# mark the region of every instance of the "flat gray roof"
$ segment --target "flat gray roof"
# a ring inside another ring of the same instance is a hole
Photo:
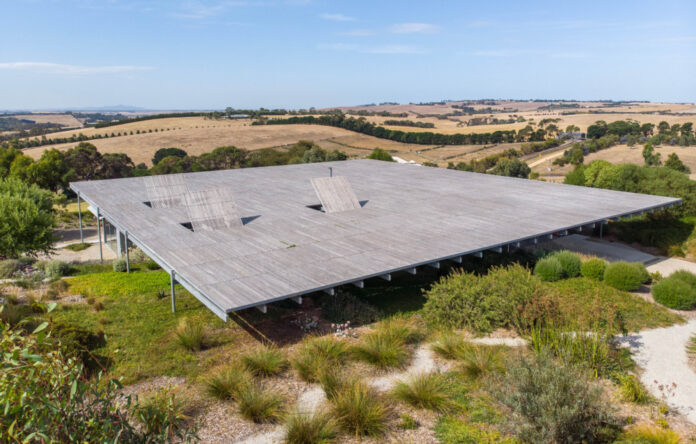
[[[181,224],[190,222],[186,208],[152,208],[144,203],[149,200],[144,177],[71,183],[71,188],[108,220],[168,271],[174,271],[176,279],[212,310],[225,319],[227,313],[390,273],[503,246],[527,242],[595,223],[678,204],[680,199],[557,184],[545,182],[370,160],[348,161],[228,170],[184,174],[185,183],[191,192],[220,187],[231,191],[243,225],[212,231],[193,232]],[[316,209],[320,202],[310,180],[329,175],[328,167],[332,167],[334,175],[346,177],[363,207],[348,211],[325,213]]]

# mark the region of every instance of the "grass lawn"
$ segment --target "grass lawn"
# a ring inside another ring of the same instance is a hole
[[[103,330],[106,336],[106,345],[95,352],[108,357],[112,362],[111,375],[124,378],[124,382],[128,383],[143,378],[164,375],[183,375],[196,374],[198,365],[202,359],[199,355],[185,351],[176,342],[174,331],[181,317],[195,317],[208,327],[216,330],[215,345],[223,345],[232,341],[234,324],[225,324],[181,287],[177,285],[176,313],[172,315],[169,294],[169,275],[164,271],[150,272],[137,271],[131,273],[103,272],[81,275],[66,279],[70,286],[70,292],[92,298],[103,303],[104,309],[96,312],[89,304],[63,305],[49,316],[56,321],[65,321],[83,326],[93,331]],[[158,290],[163,290],[167,296],[158,298]]]
[[[584,278],[573,278],[545,284],[556,294],[562,315],[570,326],[582,330],[587,330],[592,327],[601,329],[619,323],[623,324],[627,331],[636,331],[644,329],[668,326],[683,321],[681,317],[671,312],[661,305],[651,303],[644,300],[638,296],[624,291],[618,290],[603,283]]]

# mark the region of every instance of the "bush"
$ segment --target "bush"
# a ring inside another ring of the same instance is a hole
[[[178,343],[187,350],[192,351],[198,351],[207,347],[208,343],[207,333],[199,320],[187,318],[182,318],[179,323],[175,332]]]
[[[291,362],[292,366],[303,380],[307,382],[315,382],[318,378],[318,371],[327,366],[336,367],[342,364],[348,357],[349,351],[345,342],[340,340],[333,336],[325,336],[323,337],[315,337],[307,339],[301,344]]]
[[[122,258],[120,258],[113,261],[113,271],[116,272],[125,272],[127,271],[127,267],[126,260]]]
[[[583,263],[581,267],[581,272],[582,276],[596,281],[603,281],[605,271],[608,263],[604,260],[599,258],[591,258]]]
[[[539,260],[535,266],[534,271],[534,275],[539,277],[542,281],[549,282],[561,280],[564,274],[563,267],[558,259],[551,256]]]
[[[640,288],[644,281],[644,277],[640,269],[636,266],[623,261],[607,264],[604,276],[604,282],[609,285],[620,290],[629,291],[634,291]]]
[[[242,389],[238,396],[237,400],[241,414],[246,418],[256,423],[263,423],[276,422],[282,417],[284,410],[283,404],[284,400],[281,396],[257,384],[253,384]]]
[[[512,328],[522,333],[529,328],[531,320],[524,315],[529,306],[543,294],[544,288],[539,279],[518,263],[507,267],[492,268],[487,275],[481,277],[466,273],[455,273],[443,278],[425,293],[427,300],[422,310],[425,321],[432,325],[449,329],[466,328],[479,333],[487,333],[499,328]]]
[[[680,270],[671,274],[669,277],[670,278],[678,279],[686,283],[692,287],[696,289],[696,274],[685,270]]]
[[[643,424],[631,428],[622,434],[615,444],[680,444],[682,441],[680,436],[674,431],[649,425]]]
[[[617,422],[605,399],[599,386],[592,384],[581,370],[569,364],[556,362],[547,355],[541,354],[533,358],[522,358],[516,366],[509,369],[495,395],[501,403],[511,409],[512,415],[506,415],[509,427],[514,430],[515,435],[525,442],[600,442],[607,441],[610,435],[616,435]]]
[[[394,160],[390,154],[386,151],[380,148],[376,148],[366,157],[369,159],[394,162]]]
[[[656,283],[652,287],[652,294],[655,300],[661,304],[670,308],[680,310],[689,310],[696,307],[696,288],[691,285],[677,276],[672,275]]]
[[[404,381],[398,381],[392,391],[393,396],[402,401],[414,407],[419,408],[433,410],[439,412],[445,412],[453,409],[453,403],[449,395],[449,385],[446,377],[439,373],[430,372],[411,375]]]
[[[338,434],[338,425],[335,419],[331,417],[329,413],[324,411],[320,411],[309,414],[308,413],[296,412],[288,417],[286,423],[286,429],[284,442],[287,444],[326,444],[334,441]]]
[[[281,351],[272,346],[264,345],[255,350],[242,355],[241,360],[247,369],[255,376],[266,377],[274,376],[280,374],[287,367],[288,363]]]
[[[77,324],[65,322],[57,322],[52,327],[53,335],[60,345],[59,346],[64,356],[77,359],[89,370],[99,370],[106,362],[106,358],[101,358],[92,351],[104,346],[106,343],[103,333],[95,333]]]
[[[207,394],[214,398],[224,400],[235,400],[239,399],[239,394],[248,388],[253,382],[251,375],[243,369],[235,367],[230,367],[219,370],[211,376],[204,380],[205,389]]]
[[[356,436],[378,436],[387,431],[391,410],[383,401],[375,390],[364,382],[357,380],[338,393],[333,401],[333,412],[342,428]]]
[[[70,270],[70,266],[64,262],[57,260],[50,260],[52,261],[47,261],[37,264],[46,276],[53,278],[54,277],[60,277],[64,276],[68,274]]]
[[[409,357],[409,352],[406,346],[402,340],[381,333],[377,331],[363,336],[358,344],[353,347],[353,354],[359,359],[374,365],[379,368],[384,369],[392,367],[400,368],[404,367]]]
[[[5,279],[12,278],[15,272],[19,270],[21,265],[19,261],[15,259],[8,259],[0,261],[0,279]]]
[[[563,272],[563,276],[567,278],[575,277],[579,275],[581,270],[582,262],[578,255],[572,252],[565,250],[552,253],[551,257],[557,259],[561,265]]]
[[[644,264],[641,262],[634,262],[629,264],[634,267],[636,270],[638,276],[640,276],[641,283],[646,284],[651,282],[651,276]]]

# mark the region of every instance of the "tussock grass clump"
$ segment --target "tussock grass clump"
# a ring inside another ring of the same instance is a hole
[[[359,359],[375,366],[381,369],[392,368],[403,368],[409,357],[409,351],[402,339],[387,334],[383,334],[379,331],[375,331],[364,336],[357,345],[353,346],[353,354]]]
[[[219,370],[204,380],[205,391],[210,396],[217,399],[226,400],[239,400],[239,394],[248,389],[253,383],[253,378],[244,368],[240,368],[236,366],[232,366]]]
[[[584,262],[581,267],[581,276],[597,281],[602,281],[604,277],[605,270],[607,266],[607,262],[605,260],[598,258],[591,258]]]
[[[502,350],[501,346],[484,345],[474,344],[465,344],[458,356],[461,365],[461,369],[464,374],[472,378],[477,378],[494,373],[500,372],[504,370],[504,363]]]
[[[327,444],[334,441],[338,434],[338,425],[335,419],[326,411],[319,411],[311,414],[297,412],[287,417],[286,425],[286,432],[284,440],[285,444]]]
[[[114,272],[125,272],[127,271],[127,267],[126,260],[122,258],[117,258],[119,259],[114,260],[112,267]]]
[[[696,354],[696,335],[693,335],[689,340],[686,347],[687,353],[694,354]]]
[[[352,375],[348,374],[338,367],[328,366],[320,369],[318,373],[318,380],[328,400],[334,400],[338,393],[355,382],[358,379]]]
[[[335,367],[341,365],[345,360],[349,358],[349,349],[346,343],[333,336],[323,336],[321,337],[315,337],[305,340],[300,346],[294,357],[291,361],[292,366],[303,380],[307,382],[314,382],[318,380],[319,371],[323,368],[329,366]]]
[[[284,398],[259,384],[252,384],[239,391],[237,402],[239,407],[240,414],[246,418],[256,423],[267,423],[276,422],[283,417],[284,409]]]
[[[159,390],[136,405],[135,412],[135,416],[143,425],[149,434],[168,438],[167,440],[180,436],[191,418],[184,412],[186,408],[185,403],[172,392],[169,388]]]
[[[645,404],[651,401],[652,399],[648,391],[635,376],[631,375],[619,376],[621,397],[626,401],[638,404]]]
[[[261,377],[269,377],[277,375],[284,371],[288,367],[288,362],[282,352],[277,348],[273,346],[263,345],[255,350],[242,355],[241,360],[245,366],[253,375]]]
[[[176,338],[180,346],[190,351],[199,351],[207,347],[209,340],[208,335],[204,327],[198,319],[182,318],[179,323],[175,331]]]
[[[465,345],[464,339],[459,335],[452,333],[447,333],[440,336],[438,340],[430,346],[433,351],[444,359],[453,360],[460,356],[461,352]]]
[[[682,441],[679,435],[674,431],[645,424],[641,424],[631,428],[622,434],[616,444],[632,444],[636,443],[643,444],[680,444]]]
[[[412,375],[404,381],[398,381],[392,391],[393,396],[400,400],[417,408],[427,409],[442,412],[450,411],[453,407],[453,403],[448,393],[449,384],[445,376],[439,373],[429,372]]]
[[[379,395],[377,391],[362,381],[356,380],[339,392],[333,400],[333,412],[339,424],[344,430],[357,436],[380,436],[388,429],[388,423],[391,412],[390,408]]]
[[[613,355],[609,338],[597,332],[586,334],[551,328],[533,328],[531,334],[531,345],[534,350],[541,354],[547,353],[557,357],[572,365],[580,365],[592,371],[594,376],[606,376],[616,369],[617,363]]]
[[[382,321],[378,324],[376,330],[377,333],[389,339],[400,341],[407,344],[415,344],[421,341],[424,336],[422,331],[418,327],[413,320],[401,318],[393,318]]]

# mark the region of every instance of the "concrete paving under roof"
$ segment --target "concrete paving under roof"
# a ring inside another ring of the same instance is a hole
[[[217,230],[193,231],[181,224],[190,222],[186,207],[152,208],[144,203],[149,200],[144,177],[71,183],[71,187],[121,231],[127,231],[130,239],[169,271],[173,270],[179,281],[221,317],[227,313],[435,262],[553,234],[598,222],[680,203],[680,199],[557,184],[545,182],[370,160],[349,161],[188,173],[183,175],[188,191],[195,192],[215,188],[223,188],[232,192],[243,225]],[[339,175],[347,178],[362,206],[356,209],[332,213],[317,211],[320,202],[310,180],[329,176],[329,165]]]

